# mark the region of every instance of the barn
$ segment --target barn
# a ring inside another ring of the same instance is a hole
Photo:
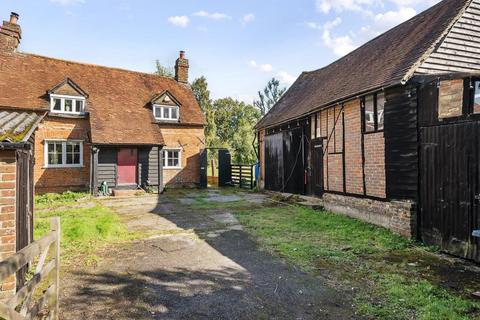
[[[414,237],[458,256],[480,261],[480,241],[472,235],[480,227],[480,0],[445,0],[381,35],[344,57],[321,69],[302,73],[282,98],[256,126],[259,144],[260,172],[260,186],[267,190],[317,196],[322,198],[327,209],[385,227],[405,236]]]

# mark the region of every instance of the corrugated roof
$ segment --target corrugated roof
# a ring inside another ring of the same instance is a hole
[[[377,37],[344,57],[325,67],[315,71],[302,73],[296,81],[282,98],[256,126],[256,128],[264,128],[287,122],[306,115],[315,110],[343,100],[351,98],[366,92],[399,84],[410,76],[413,68],[442,38],[471,2],[471,0],[445,0],[400,25]]]
[[[0,142],[15,143],[26,142],[30,137],[36,128],[43,117],[43,116],[33,112],[6,110],[0,110]]]

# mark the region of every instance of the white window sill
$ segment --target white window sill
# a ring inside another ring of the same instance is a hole
[[[183,168],[181,167],[163,167],[164,170],[180,170]]]
[[[43,166],[42,169],[79,169],[84,168],[84,165],[63,165],[59,166]]]

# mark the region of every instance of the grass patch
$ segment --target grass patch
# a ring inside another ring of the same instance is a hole
[[[474,319],[480,315],[480,304],[465,297],[462,292],[451,292],[441,288],[429,275],[434,272],[428,268],[424,269],[409,267],[405,260],[431,256],[429,252],[415,243],[382,228],[340,215],[316,211],[296,206],[279,206],[273,208],[251,209],[247,211],[237,211],[236,216],[249,232],[256,236],[263,247],[292,263],[300,266],[308,272],[319,273],[327,271],[334,276],[339,287],[356,287],[355,303],[360,314],[377,319]]]
[[[37,239],[49,232],[50,228],[50,217],[57,216],[61,219],[62,238],[61,242],[62,254],[62,259],[66,264],[73,258],[79,256],[83,256],[85,262],[96,259],[94,254],[99,248],[109,244],[122,242],[136,238],[138,235],[127,231],[125,226],[116,214],[109,209],[100,205],[89,208],[84,208],[55,211],[38,213],[35,222],[35,238]]]
[[[86,201],[92,199],[89,193],[73,192],[68,191],[63,193],[49,193],[42,195],[35,196],[35,204],[37,209],[48,209],[46,208],[52,209],[68,205],[77,203],[81,201]]]

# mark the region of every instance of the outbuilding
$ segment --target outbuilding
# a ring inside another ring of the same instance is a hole
[[[472,235],[480,226],[480,0],[444,0],[426,11],[381,35],[339,60],[319,70],[302,73],[285,95],[256,126],[259,141],[261,172],[260,186],[267,190],[321,196],[327,209],[352,216],[390,229],[405,236],[417,237],[427,243],[437,245],[455,255],[480,261],[480,241]]]

